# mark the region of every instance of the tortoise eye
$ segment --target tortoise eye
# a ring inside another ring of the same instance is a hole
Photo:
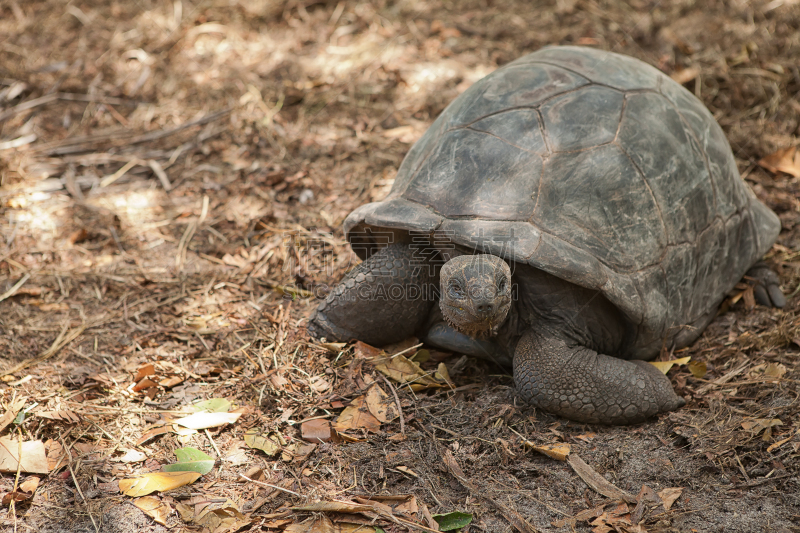
[[[451,281],[448,286],[448,290],[449,296],[456,299],[460,299],[464,296],[464,292],[462,287],[460,283],[456,281]]]
[[[497,284],[497,290],[499,293],[503,293],[506,291],[507,285],[507,281],[505,277],[501,277]]]

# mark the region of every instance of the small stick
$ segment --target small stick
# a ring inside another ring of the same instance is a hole
[[[219,459],[222,459],[222,456],[210,433],[208,429],[204,429],[204,430],[207,437],[215,451]]]
[[[380,374],[383,379],[386,383],[390,389],[394,397],[398,410],[399,417],[400,423],[401,434],[405,435],[405,426],[404,417],[402,409],[398,395],[395,388],[390,382],[384,374]]]
[[[391,359],[404,354],[421,347],[425,343],[420,343],[416,345],[403,350],[390,356]]]
[[[96,533],[99,533],[99,529],[91,512],[84,496],[81,489],[71,464],[72,460],[71,453],[64,440],[62,436],[61,438],[62,446],[68,455],[69,459],[67,465],[70,471],[73,481],[89,515],[95,529]]]
[[[301,494],[279,486],[254,480],[240,473],[240,477],[255,484],[266,488],[270,488],[285,492],[299,497],[303,497]]]
[[[30,273],[26,273],[13,287],[0,296],[0,302],[4,300],[13,296],[24,284],[30,277]]]

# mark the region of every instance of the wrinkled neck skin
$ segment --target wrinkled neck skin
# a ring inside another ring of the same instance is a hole
[[[500,346],[509,354],[513,354],[520,336],[527,331],[557,336],[572,344],[588,347],[598,352],[628,358],[625,351],[628,340],[635,336],[635,328],[627,322],[617,308],[598,292],[585,289],[539,270],[526,266],[508,270],[508,302],[497,290],[497,277],[501,270],[500,264],[509,266],[497,257],[481,269],[474,269],[475,258],[490,258],[494,256],[461,256],[472,258],[470,263],[466,258],[453,264],[451,259],[442,269],[440,280],[442,298],[440,304],[442,314],[452,327],[475,338],[488,339]],[[494,320],[479,320],[478,305],[494,302],[496,306]],[[469,290],[478,295],[477,301],[461,297],[451,284],[455,278],[455,289]]]

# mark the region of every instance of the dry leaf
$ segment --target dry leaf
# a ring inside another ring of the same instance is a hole
[[[409,468],[405,466],[397,466],[396,469],[402,472],[412,476],[419,479],[419,475]]]
[[[369,359],[383,355],[385,355],[384,351],[380,349],[359,341],[358,340],[354,346],[354,352],[357,357],[361,357]]]
[[[609,498],[617,500],[623,500],[629,502],[635,502],[635,498],[630,494],[618,488],[608,481],[587,464],[576,454],[570,454],[566,460],[583,481],[591,488],[600,494]]]
[[[25,491],[23,492],[31,493],[35,492],[38,487],[40,482],[40,478],[35,476],[31,476],[31,477],[27,479],[19,485],[20,490]]]
[[[139,367],[136,374],[132,380],[137,383],[146,377],[149,376],[155,375],[155,369],[153,363],[148,363]]]
[[[160,386],[166,389],[170,388],[183,382],[185,378],[177,376],[172,376],[164,379],[159,382]]]
[[[166,526],[166,520],[172,511],[171,507],[166,503],[161,501],[158,497],[152,496],[145,496],[135,499],[132,503],[159,524]]]
[[[320,419],[306,421],[301,424],[301,435],[303,440],[314,443],[323,442],[328,442],[331,438],[331,430],[330,423],[326,420]]]
[[[132,389],[135,392],[139,392],[156,386],[156,383],[148,378],[145,378],[137,383]]]
[[[665,510],[669,510],[675,501],[679,498],[682,493],[683,489],[682,487],[674,487],[672,488],[666,488],[658,492],[658,495],[661,499],[663,503]]]
[[[778,150],[758,161],[758,164],[773,173],[783,172],[796,178],[800,176],[800,151],[795,147],[790,147]]]
[[[286,533],[337,533],[332,523],[326,516],[322,515],[323,516],[311,517],[303,522],[289,525],[284,531]]]
[[[775,418],[777,419],[750,419],[744,420],[741,424],[744,430],[748,430],[753,432],[753,435],[757,435],[763,430],[765,430],[764,440],[767,441],[771,438],[771,428],[775,426],[783,425],[782,420]]]
[[[387,395],[376,382],[369,389],[366,394],[366,403],[370,413],[382,423],[390,422],[398,417],[397,410],[393,400]]]
[[[17,414],[22,408],[27,401],[27,397],[22,396],[10,402],[4,413],[0,418],[0,431],[6,428],[16,418]]]
[[[44,444],[41,440],[21,442],[21,462],[20,459],[20,445],[18,440],[8,437],[0,438],[0,472],[17,473],[18,467],[22,473],[35,473],[46,474],[50,473]]]
[[[380,429],[380,421],[372,415],[366,405],[365,396],[358,396],[339,416],[333,426],[335,430],[340,432],[352,429],[365,429],[376,434]]]
[[[150,429],[146,432],[134,443],[138,446],[140,446],[149,440],[159,435],[167,433],[173,431],[172,426],[162,425],[158,426]]]
[[[658,368],[661,372],[665,374],[675,365],[682,365],[686,364],[690,361],[691,357],[688,356],[683,358],[666,361],[651,361],[650,363]]]
[[[192,483],[201,477],[201,473],[189,471],[182,471],[180,472],[156,472],[145,474],[135,478],[123,479],[119,481],[119,489],[124,495],[135,497],[144,496],[156,491],[166,491],[181,487]]]
[[[206,528],[210,531],[235,531],[249,524],[250,520],[243,514],[232,500],[228,499],[222,502],[209,502],[196,506],[193,522]]]
[[[256,428],[251,428],[245,433],[244,438],[245,443],[251,448],[258,449],[262,451],[271,457],[277,454],[285,444],[281,435],[277,433],[271,433],[267,436],[262,436]]]
[[[56,470],[67,464],[68,460],[64,452],[62,444],[60,442],[50,439],[44,443],[47,451],[47,461],[48,467],[51,472]]]
[[[242,413],[208,412],[197,413],[175,420],[174,423],[185,427],[191,429],[197,430],[217,427],[236,422]]]
[[[784,439],[778,441],[774,443],[767,448],[767,452],[771,452],[778,448],[784,444],[792,439],[792,436],[791,436]]]
[[[419,365],[403,356],[400,355],[392,357],[381,357],[375,361],[375,368],[387,376],[402,384],[409,383],[412,390],[417,391],[423,390],[427,388],[440,388],[448,386],[445,382],[436,380],[433,376],[421,369]]]
[[[707,371],[707,364],[703,361],[692,360],[687,365],[690,371],[695,378],[702,378],[706,375]]]
[[[147,458],[145,453],[132,449],[128,449],[124,456],[112,460],[125,463],[141,462]]]
[[[571,446],[567,443],[555,443],[557,444],[543,445],[536,445],[532,446],[532,449],[549,457],[561,461],[565,461],[571,452]]]
[[[48,419],[60,421],[73,424],[77,423],[81,420],[79,416],[75,412],[68,410],[58,410],[56,411],[39,411],[35,413],[37,417],[47,418]]]

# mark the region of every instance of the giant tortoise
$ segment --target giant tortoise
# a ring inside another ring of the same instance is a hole
[[[634,58],[588,48],[560,46],[544,48],[495,70],[456,98],[409,151],[386,200],[357,207],[344,221],[345,235],[362,260],[328,295],[308,321],[313,337],[385,345],[415,334],[431,345],[512,365],[518,393],[534,406],[576,421],[615,424],[633,423],[684,404],[665,376],[649,363],[663,349],[681,348],[696,339],[714,316],[725,296],[746,273],[757,281],[756,294],[762,304],[784,305],[777,276],[760,261],[781,230],[778,217],[756,198],[739,174],[730,147],[719,125],[699,100],[660,71]]]

